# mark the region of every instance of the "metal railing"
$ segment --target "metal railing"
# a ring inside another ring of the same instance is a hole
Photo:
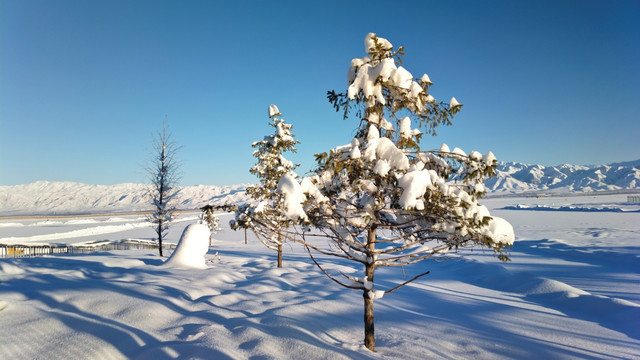
[[[72,245],[60,245],[48,244],[46,245],[0,244],[0,258],[25,257],[50,255],[73,254],[82,254],[102,251],[119,250],[157,249],[159,245],[155,242],[147,241],[141,241],[126,240],[122,241],[102,242],[94,244]],[[175,249],[176,244],[169,243],[165,243],[162,248],[169,249]]]

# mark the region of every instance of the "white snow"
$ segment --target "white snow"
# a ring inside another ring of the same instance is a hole
[[[410,139],[413,135],[411,125],[411,120],[409,117],[405,117],[401,119],[400,120],[400,135],[402,138],[406,138]]]
[[[427,84],[428,85],[433,85],[433,84],[430,79],[428,75],[426,73],[421,77],[420,81]]]
[[[364,64],[368,63],[371,60],[367,57],[362,57],[364,58],[356,58],[352,59],[349,70],[347,76],[348,83],[350,84],[355,80],[357,69]]]
[[[497,159],[494,154],[490,151],[486,154],[485,154],[483,158],[484,162],[490,165],[497,161]]]
[[[405,170],[409,168],[409,161],[406,155],[399,149],[395,145],[391,140],[385,137],[376,137],[373,135],[371,139],[370,138],[365,149],[364,159],[371,162],[377,158],[386,160],[392,169]],[[377,133],[377,129],[372,133],[370,128],[369,136]]]
[[[373,288],[373,282],[369,281],[368,277],[366,275],[363,280],[363,285],[366,290],[372,290]]]
[[[431,185],[431,176],[428,170],[423,170],[413,169],[404,174],[398,181],[398,186],[402,188],[403,191],[399,201],[400,206],[405,209],[410,209],[423,210],[424,206],[423,201],[419,199],[422,198],[426,191],[427,187]]]
[[[392,84],[401,88],[408,90],[411,86],[412,81],[413,77],[411,73],[404,68],[405,67],[400,66],[394,71],[390,72],[390,79]]]
[[[381,37],[377,37],[375,33],[368,33],[365,38],[365,52],[369,52],[370,49],[375,47],[375,44],[372,37],[376,36],[379,44],[381,45],[383,49],[388,50],[389,50],[393,47],[391,43],[386,39]]]
[[[278,184],[277,191],[284,195],[285,203],[285,216],[292,220],[303,219],[307,218],[302,204],[306,199],[302,188],[296,179],[291,174],[284,174],[281,178]]]
[[[188,225],[184,230],[175,250],[164,264],[167,266],[202,269],[206,268],[205,255],[208,251],[210,231],[206,225],[197,223]]]
[[[349,99],[353,100],[360,91],[366,97],[364,98],[373,97],[382,104],[385,104],[385,100],[382,91],[382,86],[375,83],[375,80],[379,74],[370,64],[365,64],[359,67],[355,78],[349,87],[347,93]]]
[[[598,196],[491,198],[483,200],[493,216],[503,218],[513,225],[516,240],[509,254],[512,262],[502,264],[488,251],[469,251],[459,260],[429,261],[399,269],[377,269],[375,276],[375,306],[377,353],[363,349],[362,292],[345,290],[327,278],[312,264],[303,248],[291,243],[284,252],[285,268],[275,269],[274,254],[249,233],[248,244],[244,245],[244,233],[231,231],[227,224],[232,215],[221,215],[222,232],[218,233],[215,244],[204,257],[208,267],[196,270],[165,266],[155,250],[111,251],[82,255],[0,259],[0,323],[3,330],[0,342],[3,360],[32,358],[65,359],[98,358],[229,358],[382,359],[469,358],[510,359],[557,358],[564,359],[597,358],[635,359],[640,353],[640,269],[637,262],[640,257],[640,212],[544,211],[543,204],[600,208],[623,207],[627,195]],[[49,220],[13,218],[0,220],[0,239],[52,234],[56,243],[75,243],[82,238],[65,238],[70,231],[93,228],[107,222],[107,216]],[[152,228],[123,228],[121,232],[96,235],[93,239],[112,240],[154,237]],[[428,269],[431,273],[380,299],[383,291]],[[329,270],[338,274],[346,268],[338,259],[324,258]],[[175,224],[166,241],[176,243],[185,225]],[[139,216],[119,216],[112,224],[138,223]],[[515,205],[529,206],[538,210],[508,210]],[[180,216],[195,217],[196,213]]]
[[[275,116],[281,116],[281,114],[277,106],[273,104],[271,104],[270,106],[269,104],[268,113],[269,117],[271,118]]]
[[[488,230],[488,234],[493,240],[496,243],[508,245],[513,245],[515,238],[514,230],[512,226],[509,222],[502,218],[498,217],[493,217],[489,223]]]
[[[354,138],[351,143],[351,149],[349,152],[349,157],[352,159],[358,159],[361,157],[361,153],[359,147],[359,142],[358,140]]]
[[[385,105],[386,101],[383,95],[383,84],[388,82],[388,85],[394,86],[400,89],[408,90],[409,96],[415,99],[419,103],[418,108],[424,108],[419,96],[424,90],[418,83],[413,80],[413,75],[402,66],[397,67],[393,58],[376,59],[372,60],[366,57],[352,59],[347,75],[349,86],[347,92],[348,99],[354,100],[360,93],[366,100],[369,107],[376,102]],[[374,47],[373,34],[372,32],[365,37],[365,47],[368,51]],[[379,42],[383,47],[383,49],[389,50],[393,47],[386,39],[378,38]],[[451,107],[461,106],[453,98],[451,101]],[[427,85],[431,82],[426,74],[422,78]],[[428,97],[427,101],[432,102],[434,97]],[[376,119],[372,119],[374,124]]]
[[[384,298],[385,292],[386,291],[380,290],[372,290],[367,293],[368,297],[375,300]]]
[[[436,102],[436,100],[432,95],[428,94],[426,98],[426,102],[429,103],[435,104]]]
[[[377,161],[375,166],[373,170],[375,174],[382,176],[386,176],[391,168],[389,163],[386,159],[381,159]]]
[[[462,157],[467,157],[467,154],[461,149],[457,147],[452,151],[453,154],[458,155]]]
[[[478,161],[482,160],[483,157],[482,154],[477,151],[471,151],[469,155],[469,157],[471,160]]]
[[[422,87],[417,83],[415,81],[411,81],[411,84],[409,90],[409,97],[418,99],[419,94],[424,91]]]
[[[323,202],[329,200],[323,195],[322,195],[314,183],[313,180],[319,181],[319,178],[316,176],[312,176],[310,177],[305,177],[301,180],[300,185],[301,189],[304,194],[308,194],[308,198],[313,200],[318,203]]]

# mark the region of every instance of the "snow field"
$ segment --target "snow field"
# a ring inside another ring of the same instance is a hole
[[[103,240],[142,239],[153,240],[153,232],[149,232],[150,225],[144,216],[136,215],[129,216],[84,218],[80,219],[65,218],[41,219],[0,220],[0,244],[8,245],[13,244],[31,245],[56,244],[83,245],[89,243],[94,243],[97,239]],[[181,224],[193,222],[198,219],[197,215],[188,214],[180,214],[175,221],[178,225],[171,228],[172,234],[182,231]]]
[[[206,269],[184,269],[164,266],[156,251],[141,250],[104,252],[90,255],[0,259],[0,305],[1,327],[13,330],[0,336],[3,358],[197,358],[422,359],[426,358],[535,359],[543,358],[566,359],[640,359],[640,236],[640,213],[504,210],[508,205],[542,205],[565,199],[535,199],[495,198],[483,202],[494,215],[507,219],[515,228],[516,240],[510,255],[512,263],[500,263],[489,251],[475,250],[462,259],[439,262],[429,261],[405,268],[406,278],[428,269],[431,274],[375,302],[377,353],[368,352],[362,344],[362,294],[338,286],[314,268],[304,250],[295,244],[285,244],[283,269],[275,269],[275,255],[250,235],[246,246],[243,233],[228,230],[229,215],[221,215],[223,231],[214,235],[214,244],[205,257]],[[403,281],[402,269],[380,269],[376,274],[375,289],[390,288]],[[20,219],[21,226],[0,226],[1,239],[31,226],[65,235],[64,226],[32,225]],[[152,236],[152,229],[135,228],[101,235],[112,240],[135,236]],[[573,204],[599,202],[594,206],[611,206],[618,198],[573,198]],[[168,240],[176,243],[190,220],[174,225]],[[348,268],[338,260],[319,257],[333,273]],[[98,224],[87,222],[83,226],[92,227]],[[54,241],[65,241],[64,235]]]

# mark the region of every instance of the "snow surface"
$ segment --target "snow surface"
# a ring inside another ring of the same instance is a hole
[[[10,218],[6,220],[0,221],[0,244],[8,245],[13,244],[41,245],[46,244],[55,244],[85,246],[92,244],[97,240],[119,239],[124,240],[153,240],[153,233],[149,233],[151,226],[144,216],[137,215],[117,216],[110,216],[96,216],[92,218],[59,218],[55,220],[38,218]],[[183,222],[195,222],[199,217],[195,214],[179,214],[174,220],[174,225],[170,229],[170,235],[173,235],[173,244],[179,237],[180,233],[174,234],[179,226],[182,232]]]
[[[601,208],[626,207],[626,195],[532,198],[490,198],[483,202],[494,215],[505,219],[515,228],[516,240],[510,254],[512,263],[501,263],[488,251],[470,251],[462,259],[438,262],[430,261],[400,269],[383,269],[375,274],[376,292],[390,288],[428,269],[432,273],[375,301],[377,353],[370,352],[363,347],[362,293],[341,288],[316,270],[303,249],[295,244],[285,245],[284,268],[275,268],[275,255],[249,234],[248,244],[244,245],[244,232],[232,232],[226,224],[232,215],[221,215],[223,230],[205,256],[206,269],[167,267],[154,250],[111,251],[84,255],[0,259],[0,323],[3,330],[0,343],[3,359],[166,358],[202,358],[409,359],[442,358],[529,359],[640,359],[640,212],[543,211],[544,207],[568,206]],[[140,222],[140,215],[54,219],[0,219],[0,239],[52,234],[50,242],[73,243],[86,239],[66,237],[69,232],[109,224],[122,226],[122,231],[86,237],[115,240],[154,237],[152,228],[125,227]],[[197,218],[183,213],[184,222],[174,224],[166,240],[175,243],[186,226]],[[340,260],[332,259],[328,271],[344,271]],[[509,210],[515,205],[529,206],[538,210]]]

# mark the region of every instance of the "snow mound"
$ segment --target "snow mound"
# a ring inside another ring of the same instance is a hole
[[[534,278],[527,280],[521,279],[521,283],[520,286],[514,286],[517,288],[525,295],[553,296],[561,298],[575,298],[584,295],[591,295],[590,293],[556,280],[545,278]]]
[[[177,267],[203,269],[207,267],[205,261],[205,255],[208,251],[209,238],[210,232],[209,228],[203,224],[190,224],[185,229],[179,241],[175,250],[169,258],[164,264],[165,265]]]

